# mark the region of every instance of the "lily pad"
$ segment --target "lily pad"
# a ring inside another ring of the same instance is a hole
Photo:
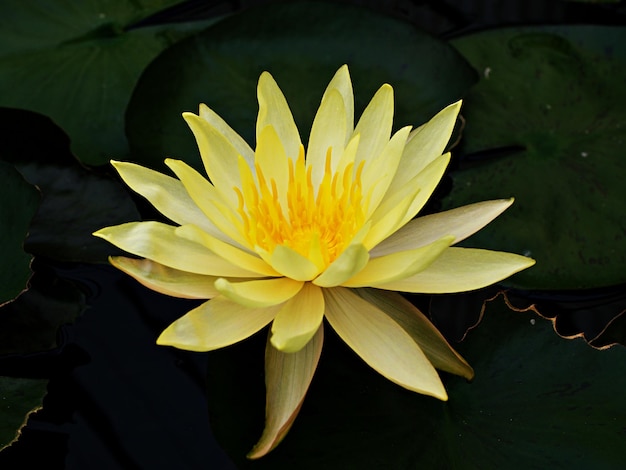
[[[62,261],[106,262],[108,256],[115,254],[110,245],[91,235],[93,231],[106,226],[139,219],[139,214],[128,192],[118,180],[86,169],[72,157],[67,136],[46,117],[26,111],[0,108],[0,136],[4,150],[2,157],[15,165],[26,180],[40,189],[43,197],[40,207],[32,221],[25,244],[27,250],[31,253]]]
[[[28,414],[42,405],[43,397],[45,397],[48,380],[5,377],[0,377],[0,450],[13,442],[19,435],[19,431],[25,423]]]
[[[209,355],[209,405],[216,436],[240,468],[271,469],[296,468],[309,469],[378,468],[517,469],[540,468],[619,468],[626,458],[625,437],[626,406],[623,399],[626,377],[618,372],[626,366],[626,350],[619,346],[601,352],[588,346],[583,339],[566,340],[555,335],[550,322],[533,314],[510,311],[500,298],[488,303],[481,323],[457,349],[476,370],[475,380],[470,383],[460,378],[443,375],[450,401],[442,402],[407,391],[387,381],[366,366],[327,329],[321,361],[299,416],[290,432],[277,449],[258,461],[245,461],[245,455],[260,433],[263,422],[262,337]]]
[[[626,282],[626,218],[626,187],[623,183],[626,165],[622,150],[626,142],[626,111],[622,105],[626,100],[626,52],[619,46],[626,41],[626,31],[622,28],[591,26],[569,26],[493,30],[456,39],[453,44],[481,74],[481,80],[467,96],[463,112],[467,122],[464,135],[464,156],[461,160],[461,169],[453,173],[454,188],[443,204],[447,208],[487,199],[514,196],[516,201],[512,208],[463,244],[526,254],[537,259],[537,265],[507,281],[506,285],[529,289],[572,289],[604,286]],[[464,166],[470,159],[477,163]]]
[[[253,144],[257,110],[256,87],[259,75],[266,70],[272,73],[287,98],[303,139],[307,138],[314,115],[328,81],[342,64],[347,63],[354,83],[355,113],[359,115],[378,87],[387,82],[394,86],[396,107],[395,123],[399,126],[421,124],[446,105],[460,98],[476,79],[475,73],[453,48],[404,22],[352,6],[317,2],[285,2],[259,6],[225,19],[205,31],[180,42],[166,51],[147,67],[135,90],[127,111],[127,130],[134,160],[154,168],[163,168],[163,158],[170,156],[180,158],[197,167],[201,166],[197,147],[192,135],[181,117],[183,111],[198,112],[199,103],[205,103],[227,121],[248,143]]]
[[[85,163],[95,165],[107,163],[113,156],[119,158],[128,154],[128,146],[124,133],[124,111],[139,76],[147,64],[163,50],[187,34],[207,24],[202,22],[193,27],[186,23],[173,25],[132,29],[133,24],[182,0],[117,0],[89,2],[77,2],[70,0],[43,0],[35,2],[24,2],[20,0],[7,0],[0,3],[0,89],[11,91],[0,96],[0,106],[20,108],[35,111],[49,116],[70,135],[73,152]]]
[[[23,250],[23,243],[31,220],[39,206],[40,196],[37,190],[25,181],[18,171],[9,164],[0,161],[0,186],[2,190],[2,204],[0,204],[0,257],[2,264],[0,271],[0,305],[14,298],[22,291],[26,289],[28,280],[31,275],[30,264],[32,257]]]

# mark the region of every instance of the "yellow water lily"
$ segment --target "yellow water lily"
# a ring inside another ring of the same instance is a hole
[[[418,293],[450,293],[477,289],[499,281],[534,264],[534,260],[515,254],[451,246],[485,226],[512,203],[512,199],[483,202],[414,219],[435,189],[451,156],[444,152],[462,103],[451,104],[418,129],[405,127],[392,134],[393,90],[387,83],[378,90],[354,127],[353,91],[347,65],[336,72],[323,96],[305,149],[285,98],[270,73],[262,73],[258,85],[258,112],[255,151],[212,110],[201,104],[199,114],[183,113],[196,139],[209,180],[181,160],[166,159],[176,179],[132,163],[112,161],[124,181],[174,223],[132,222],[99,230],[94,234],[141,258],[111,257],[111,263],[151,289],[171,296],[208,300],[170,325],[158,338],[158,344],[196,351],[209,351],[239,342],[272,323],[266,350],[266,420],[264,432],[248,457],[258,458],[274,448],[287,433],[300,408],[317,365],[323,342],[323,318],[366,363],[390,380],[410,390],[446,401],[447,395],[435,368],[470,378],[474,372],[418,309],[394,291]]]

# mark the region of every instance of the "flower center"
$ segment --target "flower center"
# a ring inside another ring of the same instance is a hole
[[[268,182],[260,166],[256,163],[256,182],[251,175],[247,176],[241,170],[242,188],[235,188],[239,201],[238,213],[242,216],[244,233],[252,246],[257,246],[270,253],[279,245],[287,246],[314,262],[321,269],[325,268],[339,256],[365,221],[361,181],[363,161],[354,172],[354,164],[350,163],[340,170],[333,172],[331,168],[331,148],[327,153],[323,178],[316,189],[312,181],[312,167],[306,168],[304,150],[302,145],[297,160],[288,159],[288,180],[285,194],[280,194],[276,182],[272,179]]]

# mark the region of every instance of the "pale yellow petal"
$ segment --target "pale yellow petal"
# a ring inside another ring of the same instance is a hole
[[[217,296],[189,312],[168,326],[161,334],[157,340],[157,344],[173,346],[180,349],[202,352],[218,349],[236,343],[249,337],[270,323],[275,316],[279,308],[275,306],[262,308],[251,308],[245,307],[221,296]]]
[[[175,297],[194,299],[210,299],[219,294],[214,284],[218,277],[192,273],[171,268],[148,259],[138,259],[118,256],[108,258],[111,264],[132,277],[145,286],[160,293]]]
[[[436,115],[427,123],[416,129],[409,137],[400,162],[399,169],[391,185],[397,187],[402,186],[410,180],[443,153],[449,140],[461,107],[461,100],[446,107]]]
[[[189,224],[177,228],[175,232],[177,236],[205,246],[212,252],[226,261],[250,273],[249,277],[278,276],[279,274],[261,258],[255,253],[249,253],[222,241],[208,234],[195,225]]]
[[[475,373],[470,366],[450,345],[428,318],[407,300],[397,293],[372,289],[358,289],[354,291],[364,299],[382,310],[408,333],[419,346],[431,363],[438,369],[464,377],[471,380]]]
[[[399,161],[408,135],[410,131],[410,127],[405,127],[400,130],[389,140],[380,154],[374,157],[372,161],[365,166],[362,179],[363,188],[367,189],[371,188],[368,194],[369,203],[366,216],[369,217],[376,209],[384,197],[397,170]]]
[[[347,65],[342,65],[338,70],[333,77],[327,88],[326,93],[330,90],[337,90],[340,94],[344,103],[345,113],[345,127],[347,132],[345,144],[347,144],[348,140],[354,129],[354,103],[352,83]]]
[[[278,245],[270,255],[265,255],[257,246],[257,252],[278,272],[284,276],[300,281],[309,281],[316,277],[320,271],[318,267],[310,260],[287,246]]]
[[[324,312],[324,300],[322,289],[310,283],[305,283],[301,290],[281,307],[272,324],[271,344],[277,349],[286,353],[294,353],[302,349],[311,339],[322,323]]]
[[[369,253],[365,246],[361,244],[353,244],[346,248],[326,269],[323,273],[313,280],[313,284],[323,287],[333,287],[341,284],[355,276],[358,273],[367,265],[369,258]]]
[[[396,211],[398,206],[405,203],[409,196],[411,201],[399,220],[393,224],[387,224],[381,234],[378,236],[375,244],[367,244],[368,248],[372,249],[375,245],[395,232],[413,218],[426,203],[439,183],[450,160],[450,154],[448,153],[436,159],[410,181],[403,186],[399,188],[391,186],[388,190],[383,200],[372,215],[372,220],[375,224],[380,218],[388,218],[390,213]]]
[[[205,169],[209,178],[219,193],[221,197],[236,206],[237,200],[236,194],[233,190],[234,187],[240,187],[240,179],[237,164],[239,152],[233,145],[219,130],[214,128],[204,119],[192,113],[187,112],[182,115],[195,136]]]
[[[444,236],[438,240],[418,248],[394,253],[375,258],[371,258],[365,267],[354,276],[341,285],[348,287],[365,287],[393,281],[411,276],[427,268],[432,263],[454,242],[454,236]]]
[[[299,293],[303,286],[303,282],[297,281],[287,278],[277,278],[237,282],[232,282],[226,279],[218,279],[215,283],[215,288],[224,296],[235,302],[250,308],[265,307],[276,305],[287,301]]]
[[[111,160],[111,163],[124,181],[131,189],[144,197],[162,214],[174,222],[180,225],[193,222],[207,230],[217,230],[197,206],[187,192],[184,186],[179,180],[133,163],[116,161]]]
[[[389,85],[385,83],[376,93],[364,111],[354,131],[355,134],[360,134],[360,143],[355,161],[355,168],[362,160],[370,161],[381,152],[389,140],[391,133],[394,109],[393,98],[393,88]]]
[[[176,227],[157,222],[131,222],[123,224],[104,228],[94,233],[94,235],[104,239],[123,250],[141,257],[147,258],[169,267],[193,273],[225,277],[253,277],[257,275],[229,263],[222,258],[209,251],[205,246],[179,237],[175,233]]]
[[[272,189],[272,181],[276,186],[278,199],[284,209],[287,209],[286,197],[289,175],[287,156],[278,135],[272,125],[269,125],[262,129],[258,137],[257,145],[255,153],[255,162],[260,168],[268,188]]]
[[[403,198],[394,199],[394,204],[389,206],[387,211],[376,210],[371,219],[371,228],[362,243],[370,250],[396,230],[401,227],[400,222],[404,219],[406,214],[420,189],[419,187],[412,187],[410,192],[403,194]]]
[[[243,138],[235,131],[216,113],[204,104],[200,104],[199,109],[199,116],[226,138],[230,142],[237,152],[237,153],[243,157],[250,166],[252,166],[254,162],[254,152]]]
[[[442,400],[447,400],[447,394],[436,371],[424,353],[410,335],[384,312],[346,288],[338,287],[324,290],[326,305],[326,317],[333,328],[344,341],[371,367],[393,382],[415,392],[433,396]]]
[[[282,143],[287,156],[294,159],[298,156],[301,143],[299,133],[286,100],[282,92],[276,83],[274,79],[267,71],[260,75],[257,91],[259,106],[259,110],[256,127],[257,141],[261,132],[267,125],[271,125],[276,131]]]
[[[209,219],[218,229],[217,232],[207,232],[215,237],[227,242],[233,242],[237,244],[241,247],[249,249],[249,243],[242,234],[242,230],[243,224],[237,216],[235,212],[234,206],[232,206],[219,195],[215,187],[193,168],[180,160],[166,159],[165,162],[172,170],[181,181],[196,204]]]
[[[430,215],[413,219],[392,235],[384,240],[372,250],[371,255],[377,257],[400,251],[413,249],[431,243],[443,236],[449,234],[455,237],[454,243],[458,243],[482,228],[498,216],[513,203],[513,198],[481,202]]]
[[[332,89],[325,93],[312,125],[306,157],[306,168],[312,167],[312,181],[315,188],[319,185],[324,175],[327,156],[330,151],[331,163],[334,159],[336,165],[341,157],[349,134],[353,129],[346,129],[346,111],[342,96],[338,90]]]
[[[256,459],[265,455],[277,446],[285,436],[291,427],[301,407],[319,360],[323,343],[323,325],[320,326],[316,334],[302,349],[295,353],[284,353],[274,348],[268,339],[266,348],[265,361],[266,405],[266,415],[265,426],[261,438],[247,456],[251,459]]]
[[[373,286],[382,289],[418,293],[451,293],[468,291],[482,288],[500,281],[535,264],[535,260],[516,254],[478,249],[450,247],[446,250],[425,270],[407,278]]]

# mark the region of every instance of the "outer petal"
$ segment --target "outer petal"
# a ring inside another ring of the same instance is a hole
[[[451,293],[468,291],[478,289],[493,284],[535,264],[535,260],[522,256],[510,253],[478,249],[450,247],[425,270],[407,278],[387,283],[373,285],[373,287],[389,290],[419,293]]]
[[[329,150],[336,166],[343,153],[349,133],[352,129],[346,129],[346,111],[342,96],[338,90],[332,89],[326,91],[315,117],[311,130],[307,152],[306,162],[307,168],[312,167],[312,183],[316,188],[322,179],[324,174],[326,158]]]
[[[176,228],[175,232],[177,236],[205,246],[211,251],[219,256],[229,263],[256,274],[251,277],[273,276],[278,276],[279,274],[257,255],[247,252],[213,237],[194,225],[190,224]]]
[[[434,160],[442,154],[449,140],[461,107],[461,100],[446,107],[436,115],[427,123],[416,129],[409,137],[400,162],[399,169],[392,183],[392,187],[401,187],[421,171]]]
[[[373,160],[364,168],[362,184],[364,188],[372,188],[368,194],[369,202],[367,218],[373,213],[384,197],[397,170],[399,161],[408,135],[410,131],[410,127],[404,127],[394,134],[379,155],[375,156]]]
[[[192,221],[206,230],[213,231],[217,230],[197,206],[187,192],[184,186],[179,180],[133,163],[115,161],[110,161],[124,181],[131,189],[144,197],[161,213],[177,224],[181,225]]]
[[[305,283],[300,292],[283,305],[277,314],[272,325],[271,343],[276,349],[288,353],[297,352],[305,346],[319,328],[322,322],[324,313],[324,300],[322,289],[310,283]]]
[[[449,234],[455,237],[454,243],[458,243],[482,228],[494,219],[513,203],[513,198],[506,200],[496,200],[477,203],[411,220],[399,230],[383,241],[372,250],[371,255],[375,257],[397,252],[416,248],[431,243],[443,236]]]
[[[259,441],[249,453],[248,458],[255,459],[264,456],[278,445],[290,429],[301,407],[319,360],[323,343],[323,325],[320,326],[316,334],[302,349],[295,353],[284,353],[274,348],[268,339],[266,350],[265,360],[266,402],[266,419],[264,431]]]
[[[155,291],[175,297],[194,299],[211,299],[220,293],[213,286],[218,277],[191,273],[174,269],[147,259],[137,259],[118,256],[108,258],[112,265],[129,275],[145,286]]]
[[[442,400],[447,400],[447,394],[435,369],[417,344],[405,330],[380,309],[345,288],[324,289],[326,304],[326,317],[331,325],[343,340],[370,366],[393,382],[415,392],[433,396]]]
[[[433,324],[413,305],[397,293],[370,289],[357,289],[357,294],[383,311],[406,331],[420,347],[429,360],[436,368],[470,379],[474,377],[474,371],[469,365],[449,344]]]
[[[221,134],[230,142],[240,156],[241,155],[251,167],[254,162],[254,152],[241,136],[236,132],[217,114],[204,104],[199,105],[199,116],[203,119],[213,128]]]
[[[240,182],[239,173],[237,170],[237,161],[239,156],[239,152],[233,145],[219,130],[214,128],[206,121],[200,117],[192,113],[183,113],[184,118],[191,129],[196,139],[203,162],[208,176],[223,198],[235,206],[237,201],[236,193],[233,191],[233,187],[240,187]]]
[[[399,229],[415,216],[428,200],[439,183],[450,160],[450,154],[448,153],[436,159],[408,183],[401,188],[390,187],[385,197],[372,216],[373,225],[383,218],[389,218],[390,213],[398,212],[398,207],[404,204],[408,197],[411,201],[402,212],[399,219],[393,223],[387,223],[382,226],[383,230],[375,237],[369,236],[367,245],[370,249]]]
[[[217,296],[189,312],[174,322],[163,331],[157,340],[157,344],[173,346],[177,348],[193,351],[209,351],[233,344],[249,337],[271,322],[279,308],[275,306],[263,308],[248,308],[227,299],[221,296]]]
[[[454,241],[454,237],[450,236],[445,236],[429,244],[415,249],[398,252],[376,258],[371,258],[369,262],[364,269],[341,285],[348,287],[364,287],[393,281],[411,276],[425,269],[441,255]]]
[[[248,247],[250,243],[241,235],[242,229],[242,224],[235,214],[235,206],[230,205],[230,202],[225,202],[219,194],[214,186],[199,173],[188,165],[180,160],[166,159],[165,163],[168,165],[181,181],[189,194],[196,204],[219,230],[216,232],[207,232],[223,241],[234,242],[244,247]]]
[[[303,282],[295,281],[290,278],[278,278],[238,282],[231,282],[223,278],[219,279],[215,282],[215,286],[218,291],[231,300],[244,306],[252,308],[273,306],[287,301],[296,295],[303,288]]]
[[[147,258],[169,267],[193,273],[225,277],[258,277],[258,275],[227,262],[201,245],[179,237],[175,235],[176,227],[157,222],[131,222],[123,224],[104,228],[94,233],[94,235],[104,239],[123,250],[141,257]]]
[[[257,90],[259,105],[259,110],[256,127],[257,141],[262,130],[268,125],[272,125],[276,131],[282,143],[287,156],[294,159],[298,156],[301,143],[299,134],[289,107],[285,98],[272,76],[267,72],[263,72],[259,79]]]
[[[364,111],[354,131],[354,134],[360,134],[360,142],[355,162],[356,168],[362,160],[370,161],[379,154],[388,143],[391,133],[394,109],[393,100],[393,88],[389,85],[385,84],[376,93]]]

